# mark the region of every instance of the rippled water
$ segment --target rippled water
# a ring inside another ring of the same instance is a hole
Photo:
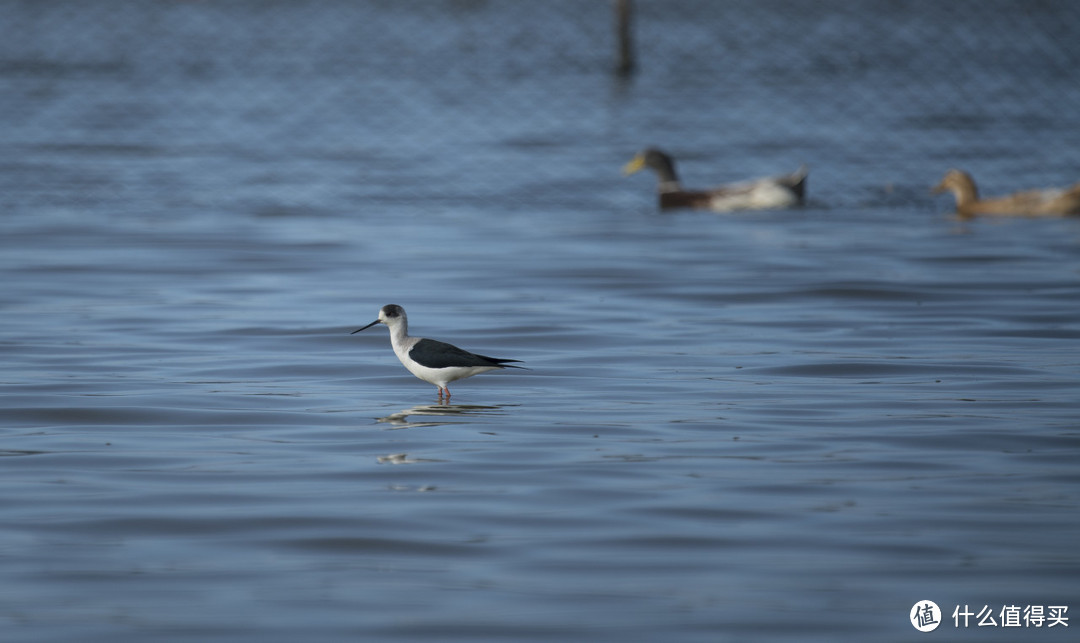
[[[607,3],[238,3],[9,3],[0,52],[3,170],[0,174],[0,352],[0,622],[9,640],[743,641],[748,640],[910,640],[909,608],[932,599],[947,613],[939,639],[1017,640],[1006,628],[954,628],[953,606],[1077,605],[1080,429],[1080,220],[955,222],[926,191],[951,164],[970,168],[991,192],[1076,181],[1078,124],[1075,28],[1080,16],[1068,3],[1006,3],[957,26],[958,3],[821,4],[733,3],[734,34],[717,4],[639,3],[639,75],[622,82],[610,76]],[[728,215],[655,213],[651,177],[620,178],[619,166],[645,143],[671,147],[695,186],[811,164],[810,205],[796,211]],[[407,307],[413,331],[495,356],[523,359],[530,371],[490,373],[456,384],[450,406],[398,364],[382,326],[350,336],[389,302]],[[1025,640],[1067,641],[1071,627],[1022,631]],[[1010,48],[996,36],[1008,24],[1030,35]],[[959,94],[950,69],[967,60]],[[995,100],[970,101],[976,88]]]

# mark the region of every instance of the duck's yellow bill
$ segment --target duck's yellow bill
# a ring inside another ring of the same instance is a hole
[[[628,163],[622,168],[623,175],[630,175],[639,171],[645,166],[645,158],[643,154],[638,154]]]

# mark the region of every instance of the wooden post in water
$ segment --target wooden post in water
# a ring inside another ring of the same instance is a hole
[[[632,0],[615,0],[616,26],[616,31],[618,51],[617,53],[618,59],[616,70],[619,75],[627,76],[633,73],[635,67],[632,42]]]

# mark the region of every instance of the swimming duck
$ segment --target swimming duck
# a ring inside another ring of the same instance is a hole
[[[957,214],[965,219],[979,215],[1002,216],[1057,216],[1071,214],[1080,214],[1080,183],[1061,189],[1038,189],[1015,193],[1011,195],[989,199],[979,199],[976,184],[969,173],[951,168],[945,175],[941,182],[932,189],[935,194],[950,191],[955,195]]]
[[[707,209],[717,212],[727,212],[739,210],[775,209],[797,206],[803,202],[808,171],[805,165],[792,174],[750,180],[701,191],[691,191],[683,189],[676,174],[674,161],[669,155],[655,148],[649,148],[640,152],[622,168],[624,175],[633,174],[647,167],[655,171],[658,177],[659,206],[661,210],[681,208]]]

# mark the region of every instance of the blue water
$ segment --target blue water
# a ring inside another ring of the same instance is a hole
[[[1080,219],[957,222],[928,188],[952,165],[972,171],[986,194],[1076,182],[1080,160],[1080,13],[1072,3],[636,2],[637,74],[615,77],[610,2],[121,2],[5,2],[0,27],[0,356],[0,626],[7,641],[489,641],[1070,640],[1072,628],[955,627],[953,607],[1078,606],[1080,515]],[[652,176],[621,177],[619,167],[646,144],[669,148],[693,187],[810,166],[809,204],[793,212],[658,214]],[[351,336],[389,302],[408,309],[412,331],[493,356],[521,359],[531,370],[491,373],[453,384],[450,406],[398,364],[382,326]],[[906,617],[919,600],[936,600],[946,620],[935,634],[919,634]]]

